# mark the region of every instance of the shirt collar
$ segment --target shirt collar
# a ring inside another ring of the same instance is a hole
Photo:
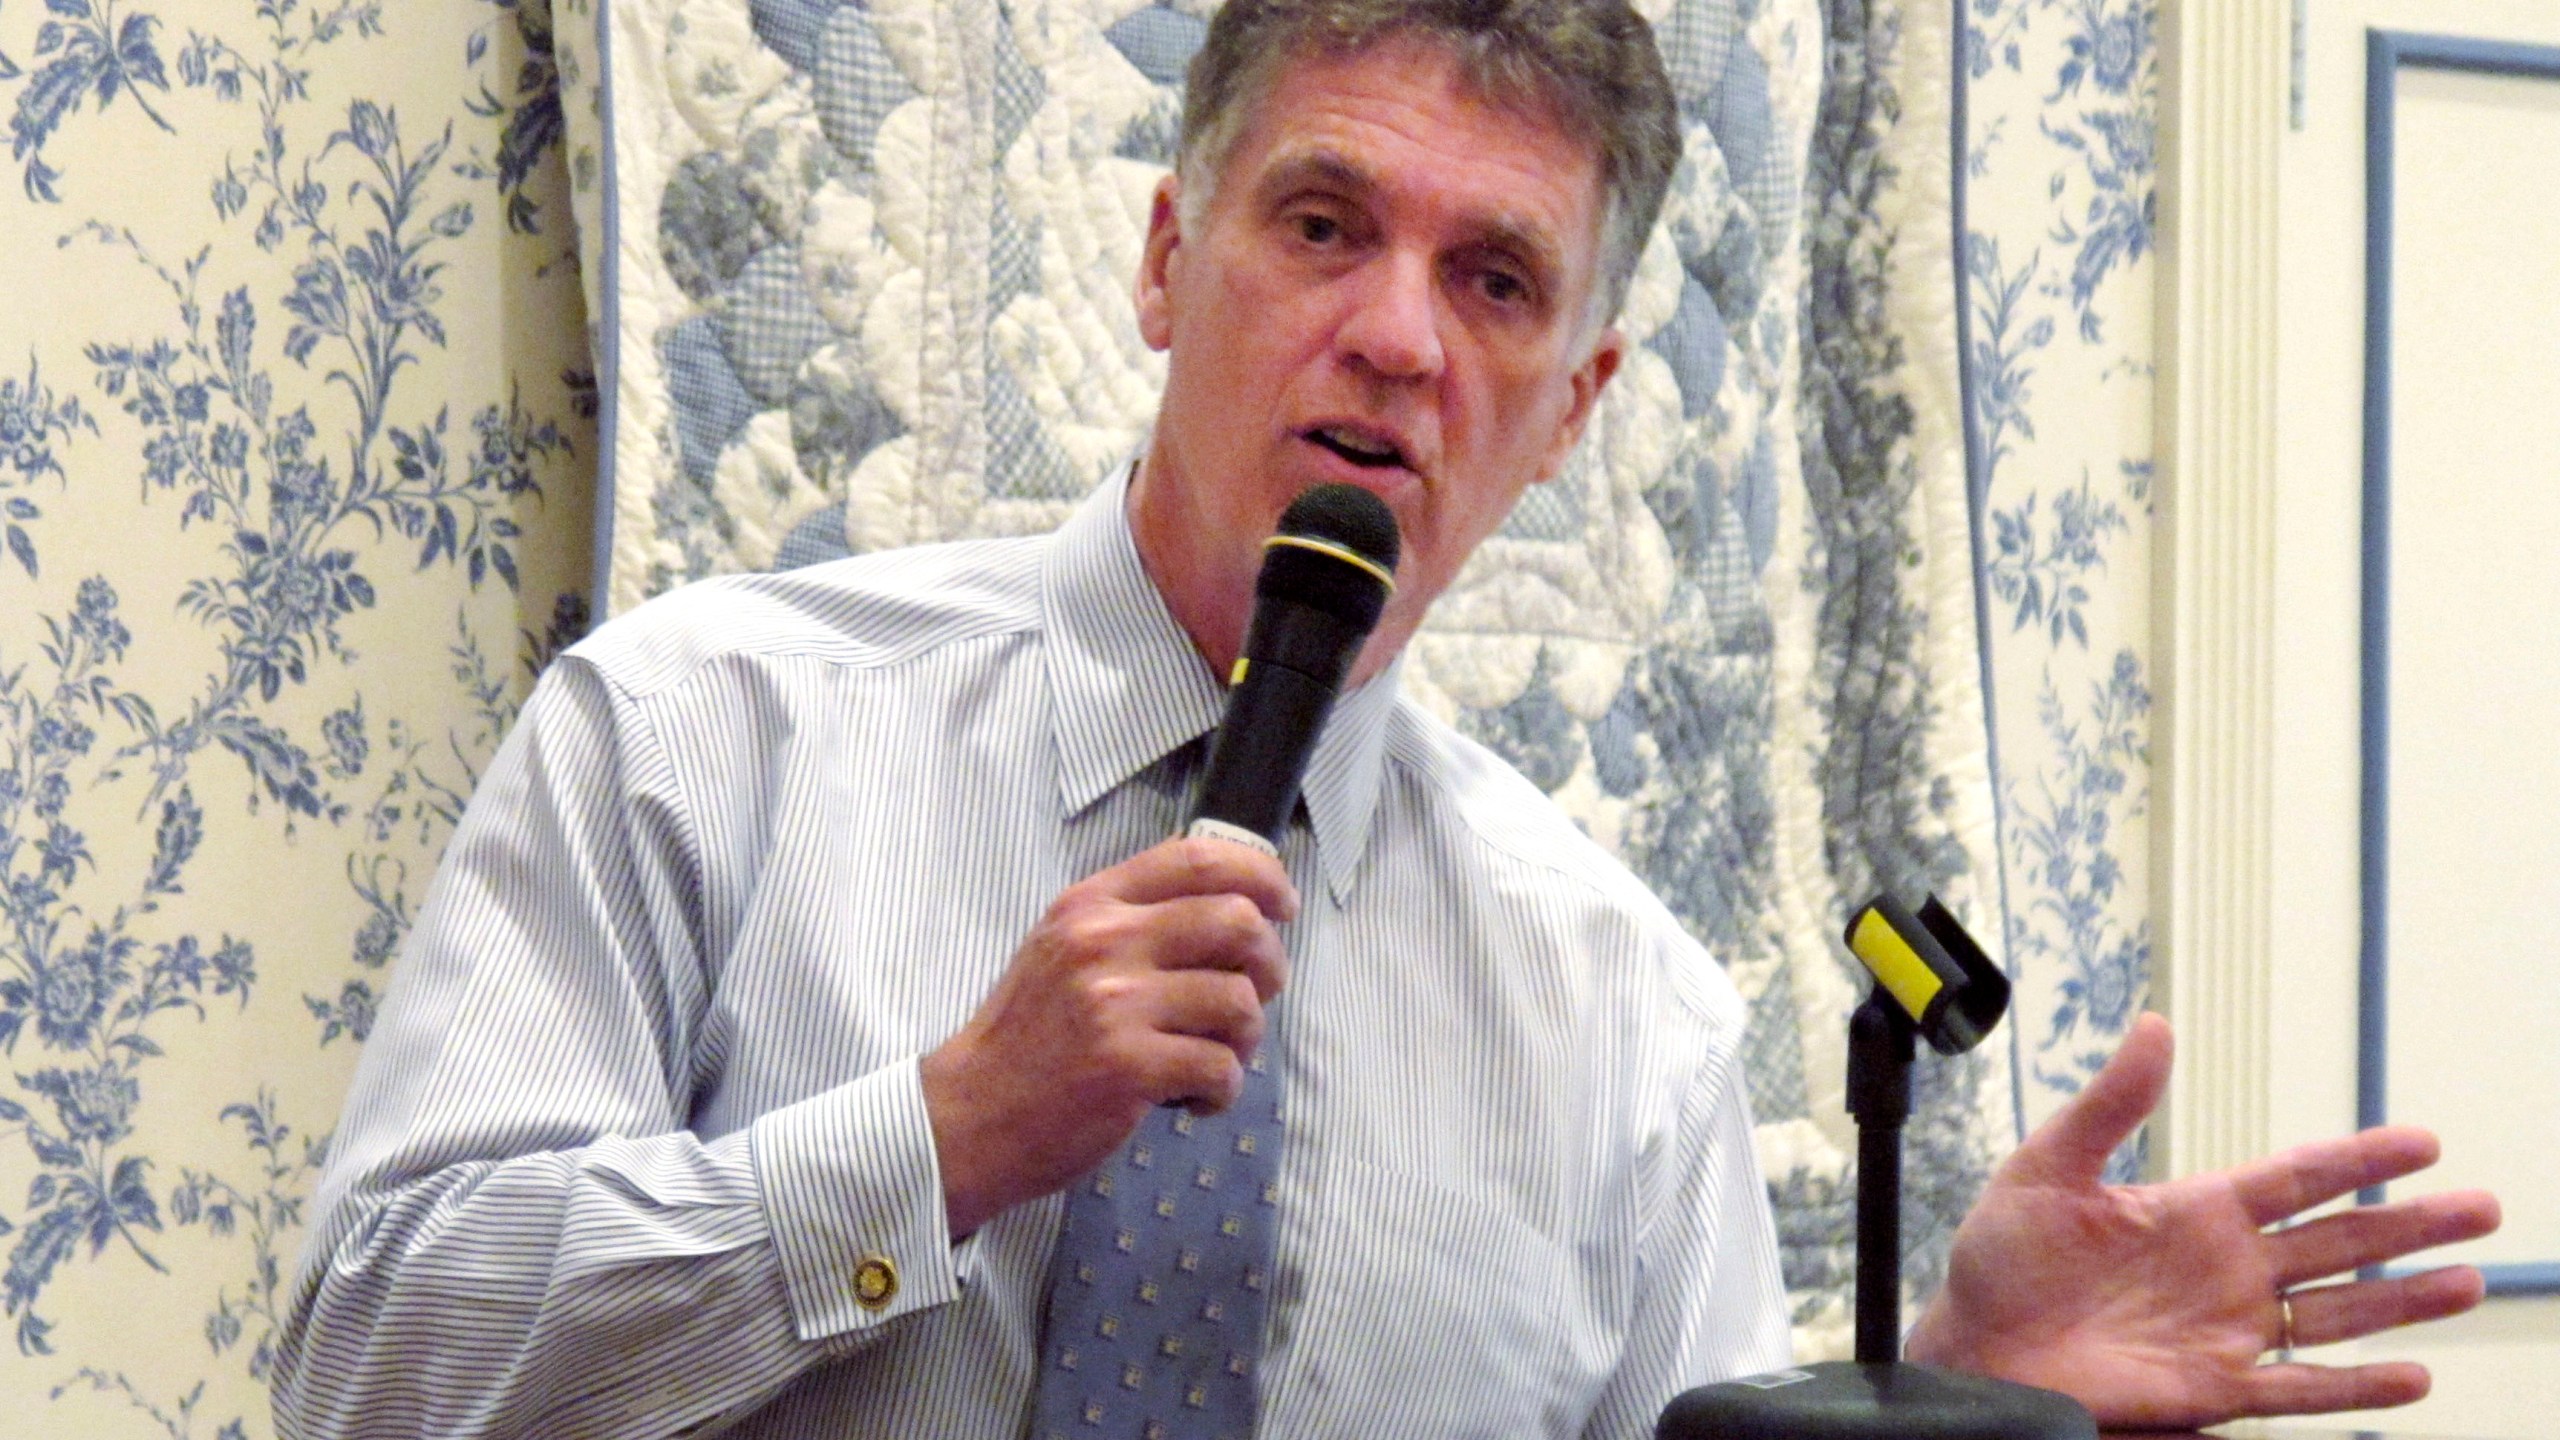
[[[1074,815],[1173,750],[1217,728],[1226,695],[1144,570],[1127,517],[1128,467],[1098,488],[1057,533],[1043,566],[1044,651],[1063,814]],[[1401,660],[1336,703],[1309,764],[1302,791],[1322,873],[1337,904],[1347,902],[1365,847],[1375,806],[1387,724],[1396,696]]]

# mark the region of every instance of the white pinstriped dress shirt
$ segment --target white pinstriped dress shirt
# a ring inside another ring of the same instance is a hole
[[[952,544],[686,588],[604,628],[552,666],[472,801],[402,957],[333,1146],[277,1367],[278,1430],[296,1436],[1014,1437],[1026,1432],[1058,1198],[1017,1207],[956,1244],[948,1237],[916,1061],[965,1022],[1059,889],[1170,834],[1223,696],[1143,573],[1115,481],[1054,537]],[[1392,674],[1346,697],[1319,745],[1283,858],[1305,899],[1265,1051],[1282,1076],[1286,1130],[1260,1434],[1265,1438],[1647,1437],[1661,1404],[1685,1385],[1784,1365],[1789,1344],[1776,1252],[1738,1064],[1744,1011],[1728,981],[1659,904],[1513,771],[1396,695]]]

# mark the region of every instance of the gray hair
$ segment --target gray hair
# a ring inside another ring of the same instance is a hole
[[[1471,92],[1496,105],[1543,111],[1571,135],[1597,150],[1604,203],[1593,325],[1615,317],[1682,152],[1674,95],[1649,25],[1625,0],[1226,0],[1188,71],[1179,160],[1186,222],[1196,221],[1245,122],[1289,65],[1310,55],[1348,55],[1394,38],[1417,38],[1448,53]]]

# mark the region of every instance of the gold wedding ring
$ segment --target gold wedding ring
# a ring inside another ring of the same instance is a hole
[[[2295,1316],[2289,1292],[2279,1291],[2277,1296],[2280,1314],[2280,1325],[2279,1350],[2288,1354],[2296,1348]]]

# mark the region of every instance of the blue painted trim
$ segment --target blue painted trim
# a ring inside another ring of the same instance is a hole
[[[2398,61],[2392,34],[2369,31],[2366,97],[2366,216],[2360,617],[2361,693],[2359,867],[2360,899],[2357,1119],[2360,1128],[2382,1124],[2386,1098],[2387,936],[2388,494],[2391,278],[2395,85]],[[2380,1201],[2381,1187],[2368,1187],[2359,1197],[2365,1204]]]
[[[618,418],[619,286],[619,189],[615,118],[611,17],[614,0],[596,0],[596,42],[602,146],[600,233],[595,249],[602,269],[596,289],[601,312],[591,336],[598,392],[596,480],[592,515],[591,616],[599,624],[609,615],[614,530]]]
[[[2001,778],[1986,541],[1990,466],[1979,423],[1967,285],[1969,134],[1969,77],[1966,63],[1967,21],[1965,0],[1949,0],[1956,39],[1950,57],[1950,197],[1957,381],[1968,504],[1968,528],[1984,725],[1985,762],[1992,792],[1993,848],[1987,891],[1996,912],[2003,964],[2014,987],[2018,978],[2006,883],[2005,802]],[[2023,1140],[2027,1132],[2022,1027],[2012,1015],[2007,1033],[2014,1140]]]
[[[2358,1059],[2358,1124],[2365,1127],[2385,1123],[2387,1106],[2388,677],[2390,368],[2396,84],[2402,67],[2415,67],[2560,80],[2560,48],[2468,37],[2369,30],[2366,96],[2366,248],[2361,617],[2362,677]],[[2493,1295],[2560,1293],[2560,1262],[2482,1266]],[[2378,1185],[2359,1192],[2360,1203],[2377,1203],[2384,1193]]]
[[[2388,54],[2395,65],[2534,78],[2560,79],[2560,47],[2451,35],[2375,30],[2370,32],[2369,53]]]
[[[2484,1265],[2480,1266],[2486,1282],[2487,1293],[2494,1296],[2560,1295],[2560,1262],[2528,1262]]]
[[[2484,1278],[2487,1294],[2494,1296],[2536,1296],[2560,1294],[2560,1262],[2514,1262],[2481,1264],[2477,1266]],[[2398,1278],[2423,1273],[2429,1266],[2388,1266],[2363,1272],[2367,1277]]]

